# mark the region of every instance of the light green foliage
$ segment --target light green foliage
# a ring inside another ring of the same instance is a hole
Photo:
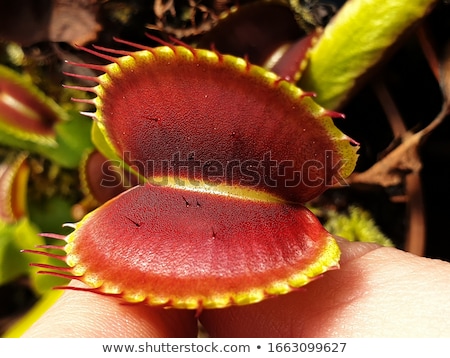
[[[43,237],[38,235],[40,231],[37,226],[30,222],[28,218],[24,218],[13,224],[7,224],[0,221],[0,285],[7,283],[21,276],[26,276],[30,277],[32,286],[36,292],[43,292],[63,281],[54,277],[50,278],[46,276],[36,275],[37,268],[28,266],[32,262],[46,263],[47,264],[51,261],[48,257],[42,256],[38,257],[20,252],[25,248],[33,248],[37,245],[42,245],[46,243]]]
[[[325,30],[323,34],[310,53],[310,59],[308,65],[299,82],[299,86],[305,90],[317,93],[316,101],[327,109],[338,109],[355,89],[356,83],[369,69],[378,64],[386,53],[412,25],[425,16],[437,0],[391,0],[387,1],[369,0],[348,0]]]
[[[357,206],[350,206],[348,210],[344,213],[333,211],[326,212],[327,220],[324,226],[331,233],[351,241],[368,242],[376,243],[383,246],[394,246],[391,240],[384,235],[376,224],[369,212]]]
[[[50,168],[77,168],[84,150],[92,146],[90,135],[92,121],[68,109],[64,109],[52,99],[36,87],[27,76],[0,65],[0,83],[3,87],[0,93],[0,144],[11,149],[11,153],[24,153],[25,158],[29,155],[34,156],[36,162],[43,163],[43,159],[36,159],[36,154],[46,158]],[[14,174],[10,180],[3,180],[1,190],[7,193],[2,196],[3,200],[12,202],[2,202],[5,210],[16,205],[30,210],[25,210],[24,216],[0,222],[0,285],[6,284],[20,277],[30,277],[31,286],[37,294],[45,292],[56,285],[61,284],[64,280],[46,275],[36,275],[38,268],[30,266],[31,262],[45,264],[51,264],[54,259],[40,255],[32,255],[20,251],[24,249],[34,249],[37,245],[53,244],[52,240],[39,236],[40,231],[59,232],[62,224],[66,221],[71,221],[70,208],[74,203],[64,197],[53,197],[46,201],[47,195],[38,196],[34,191],[36,188],[57,193],[61,191],[51,186],[61,185],[61,180],[48,180],[38,185],[34,182],[30,185],[32,180],[39,176],[39,170],[32,169],[33,174],[30,182],[18,180]],[[33,126],[27,127],[26,123],[19,123],[14,116],[17,112],[29,116],[30,124],[34,121],[47,121],[45,115],[49,114],[58,119],[53,128],[53,133],[46,135],[33,131]],[[27,194],[27,187],[31,187],[32,191]],[[41,173],[40,180],[45,176]]]
[[[21,253],[20,250],[26,247],[33,247],[36,245],[44,244],[44,239],[38,236],[38,229],[25,218],[14,224],[8,224],[0,222],[0,285],[11,281],[21,275],[28,274],[29,269],[27,256]]]

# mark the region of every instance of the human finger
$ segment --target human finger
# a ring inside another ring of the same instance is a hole
[[[446,321],[450,315],[448,278],[450,274],[450,263],[418,257],[393,248],[382,248],[367,244],[342,242],[341,247],[343,255],[341,262],[341,269],[327,273],[320,278],[297,291],[252,305],[219,310],[208,310],[202,314],[201,321],[211,336],[216,337],[416,337],[428,337],[450,336],[450,329]]]
[[[147,306],[142,304],[122,304],[115,298],[84,291],[72,290],[67,290],[55,304],[25,333],[23,337],[69,337],[73,338],[90,337],[181,337],[195,337],[197,333],[197,322],[193,311],[168,309]],[[73,281],[72,286],[79,287],[83,285]]]

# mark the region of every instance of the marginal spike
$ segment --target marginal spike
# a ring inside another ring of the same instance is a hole
[[[197,319],[198,319],[203,311],[203,301],[201,300],[198,301],[199,305],[198,308],[196,309],[195,316],[193,316]]]
[[[52,265],[40,263],[31,263],[30,266],[42,268],[54,270],[61,271],[69,272],[73,269],[70,267],[63,267]]]
[[[70,227],[68,228],[76,229],[76,224],[74,223],[65,223],[61,226],[64,227]]]
[[[85,116],[89,117],[93,119],[96,119],[95,114],[95,112],[80,111],[80,115],[81,114]]]
[[[88,104],[95,105],[94,99],[78,98],[73,98],[72,96],[71,101],[79,103],[83,103]]]
[[[113,37],[114,41],[123,44],[142,50],[146,50],[152,53],[154,53],[154,49],[151,47],[143,45],[129,41],[125,40],[115,37]]]
[[[124,293],[108,293],[101,291],[101,286],[96,288],[86,287],[63,286],[56,286],[58,287],[54,287],[54,289],[60,289],[76,291],[92,292],[100,295],[121,297]],[[82,277],[75,276],[71,279],[75,279],[81,281],[82,281]],[[122,304],[128,304],[128,302],[122,302]]]
[[[145,36],[154,41],[160,44],[160,45],[169,47],[175,54],[176,52],[176,46],[165,41],[159,38],[148,33],[145,33]]]
[[[73,279],[77,279],[77,276],[62,273],[50,271],[39,271],[36,273],[41,274],[52,275],[54,276],[63,278],[71,280]],[[59,289],[59,287],[55,287],[55,289]]]
[[[45,251],[31,250],[27,249],[25,250],[21,250],[22,253],[25,253],[36,254],[49,257],[63,261],[65,261],[66,257],[66,255],[59,255],[51,253]]]
[[[66,236],[58,234],[52,233],[40,233],[39,236],[54,239],[66,241]]]
[[[191,52],[195,59],[196,57],[197,59],[197,52],[195,48],[174,37],[170,36],[169,35],[169,39],[176,44],[183,47],[187,49]]]
[[[53,245],[49,245],[46,244],[42,245],[37,245],[36,248],[45,249],[51,249],[60,250],[64,250],[64,246]]]
[[[218,61],[219,63],[223,63],[223,58],[224,60],[223,54],[219,52],[216,48],[214,43],[213,42],[210,46],[211,51],[218,57]]]
[[[339,112],[328,110],[324,110],[322,114],[323,117],[328,116],[332,118],[340,118],[345,119],[345,114]]]
[[[101,83],[100,82],[99,78],[95,76],[91,76],[87,75],[79,74],[68,72],[63,72],[63,74],[70,77],[77,78],[94,82],[99,83]]]
[[[78,67],[87,68],[93,70],[104,72],[106,72],[106,66],[102,65],[91,64],[87,63],[82,63],[74,62],[66,60],[65,62],[70,65]]]
[[[59,290],[83,291],[86,292],[96,292],[98,291],[96,289],[87,287],[83,287],[65,286],[57,286],[53,288]],[[79,277],[75,276],[71,279],[75,279],[81,281]],[[99,293],[101,293],[102,292],[97,292]]]
[[[361,146],[359,145],[361,144],[352,138],[346,135],[345,137],[352,145],[357,146]]]
[[[92,49],[82,46],[77,46],[78,49],[82,50],[98,57],[106,60],[110,62],[114,62],[117,63],[117,58],[112,56],[107,55]]]
[[[246,63],[246,71],[249,72],[252,66],[250,62],[249,63],[249,58],[247,54],[245,54],[244,59]]]
[[[96,45],[93,45],[93,47],[97,50],[98,50],[115,54],[122,56],[127,56],[131,55],[131,52],[123,50],[118,50]]]
[[[95,88],[95,87],[84,86],[70,85],[63,85],[63,87],[68,89],[77,90],[85,92],[89,92],[97,94]]]
[[[314,98],[316,97],[316,93],[314,92],[303,92],[300,96],[300,98],[310,97]]]

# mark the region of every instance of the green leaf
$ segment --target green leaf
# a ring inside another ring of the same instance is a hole
[[[379,63],[389,48],[397,42],[401,36],[419,20],[424,17],[437,0],[412,0],[408,1],[398,0],[383,1],[371,0],[348,0],[324,31],[316,46],[311,50],[309,63],[298,84],[303,89],[317,93],[316,102],[329,109],[339,109],[355,89],[358,81],[365,75],[370,68]]]
[[[24,218],[15,224],[10,224],[0,223],[0,286],[15,279],[22,275],[28,275],[31,269],[29,266],[30,261],[29,257],[21,252],[22,249],[29,248],[33,248],[37,245],[45,244],[45,240],[38,235],[39,231],[36,226],[29,222],[28,219]]]
[[[29,142],[38,144],[48,148],[56,145],[53,127],[57,123],[67,119],[67,114],[52,99],[48,97],[33,84],[27,77],[16,72],[4,66],[0,66],[0,127],[1,131],[22,142]]]
[[[91,134],[92,140],[95,146],[99,151],[101,153],[107,158],[112,159],[116,159],[120,161],[122,161],[119,155],[117,155],[114,149],[107,140],[104,135],[102,131],[103,130],[99,128],[99,123],[94,122],[92,126]]]
[[[56,125],[56,138],[58,145],[58,150],[54,150],[50,152],[46,150],[46,156],[62,166],[68,168],[76,168],[79,164],[85,150],[92,148],[91,135],[90,135],[92,123],[92,120],[78,113],[70,113],[70,120]]]
[[[77,113],[68,113],[31,83],[28,79],[4,66],[0,66],[0,143],[12,147],[40,154],[60,165],[67,168],[74,168],[78,166],[83,152],[86,148],[92,147],[90,139],[90,132],[92,121]]]
[[[42,231],[63,234],[67,234],[73,230],[66,228],[62,228],[63,223],[72,222],[73,218],[71,214],[72,206],[74,204],[63,198],[58,196],[54,196],[43,202],[28,201],[29,218],[40,227]]]
[[[46,256],[23,253],[22,250],[27,249],[33,249],[37,246],[46,244],[46,240],[40,236],[38,227],[26,218],[25,218],[14,224],[10,224],[0,223],[0,285],[7,283],[21,276],[28,276],[31,280],[31,285],[35,292],[39,294],[43,293],[55,286],[68,281],[53,276],[43,275],[37,275],[36,273],[39,269],[30,265],[31,262],[37,263],[50,264],[54,263],[54,260]]]
[[[26,154],[22,153],[16,156],[8,156],[0,165],[0,221],[5,223],[14,223],[26,215],[27,184],[29,177],[29,168]]]

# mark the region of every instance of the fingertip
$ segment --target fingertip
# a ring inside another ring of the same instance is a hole
[[[201,318],[203,324],[212,337],[446,337],[450,332],[445,318],[450,314],[448,275],[450,275],[450,263],[419,257],[394,248],[388,248],[369,244],[340,242],[342,252],[341,269],[325,273],[322,277],[310,283],[300,290],[252,305],[220,310],[205,311]]]
[[[74,338],[120,338],[131,337],[135,338],[144,337],[195,337],[197,333],[197,324],[194,311],[168,309],[153,307],[142,304],[124,304],[116,298],[82,291],[67,290],[55,304],[26,332],[23,337]]]
[[[338,236],[334,236],[334,237],[338,244],[341,250],[340,265],[345,265],[352,260],[357,259],[363,256],[372,251],[382,248],[383,247],[375,243],[363,242],[352,242]]]
[[[348,306],[352,300],[355,300],[365,285],[364,278],[360,273],[359,259],[380,247],[379,245],[364,243],[352,243],[340,238],[336,238],[342,252],[339,270],[334,270],[326,273],[312,282],[296,291],[283,295],[271,298],[253,305],[232,307],[226,309],[205,311],[200,318],[202,323],[211,336],[216,337],[314,337],[338,335],[339,329],[338,321],[344,308]]]

